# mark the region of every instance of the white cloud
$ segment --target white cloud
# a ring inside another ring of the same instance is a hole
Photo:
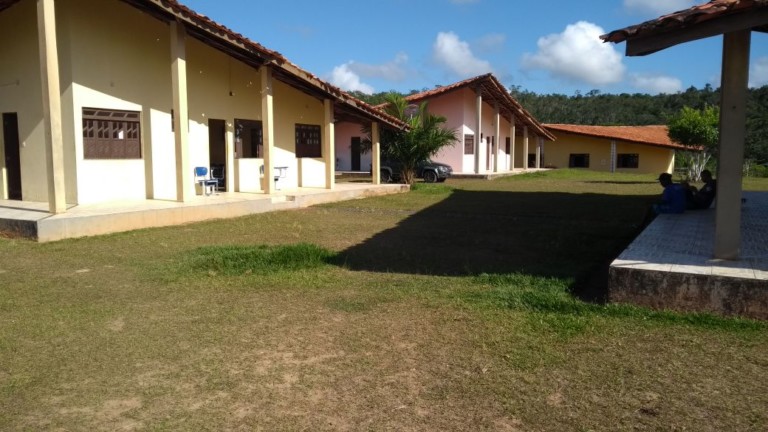
[[[638,89],[643,90],[652,94],[673,94],[682,91],[682,81],[679,79],[674,77],[662,75],[646,74],[632,74],[630,79],[632,86]]]
[[[658,16],[685,9],[692,7],[697,3],[701,3],[701,1],[687,0],[624,0],[624,6],[627,10],[644,14],[654,15]]]
[[[761,57],[754,60],[750,72],[749,87],[760,87],[768,84],[768,57]]]
[[[453,32],[439,32],[433,46],[433,57],[436,62],[455,74],[463,78],[466,78],[494,71],[488,61],[482,60],[475,57],[468,43],[463,41]]]
[[[409,57],[403,52],[397,54],[393,60],[383,64],[378,65],[374,65],[359,63],[352,61],[347,63],[348,69],[362,77],[369,78],[379,78],[394,82],[403,81],[408,78],[408,72],[406,67]]]
[[[537,43],[539,52],[532,54],[526,53],[523,57],[523,67],[530,70],[539,69],[549,71],[553,76],[593,85],[604,85],[620,82],[623,78],[626,69],[622,61],[622,54],[616,50],[612,44],[603,43],[598,37],[606,32],[597,25],[583,21],[568,25],[561,34],[553,34],[540,38]]]
[[[371,86],[362,82],[359,75],[349,69],[349,63],[335,67],[331,76],[330,82],[334,85],[348,91],[359,91],[366,94],[372,94],[375,89]]]
[[[494,51],[502,47],[506,40],[506,35],[501,33],[493,33],[485,35],[475,42],[474,45],[480,52],[487,52]]]

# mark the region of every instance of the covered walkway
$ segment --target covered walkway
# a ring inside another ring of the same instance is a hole
[[[208,196],[202,195],[195,196],[188,202],[157,200],[118,201],[91,205],[68,206],[66,213],[50,214],[48,202],[0,200],[0,230],[13,235],[35,239],[42,242],[127,231],[145,228],[167,226],[214,219],[238,217],[250,214],[301,208],[324,203],[403,192],[409,189],[404,185],[373,185],[369,183],[337,184],[333,190],[308,188],[273,193],[269,195],[248,193],[224,192]]]

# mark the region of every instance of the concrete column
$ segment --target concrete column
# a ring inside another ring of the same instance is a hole
[[[371,127],[371,143],[372,165],[371,171],[372,171],[372,182],[375,186],[381,184],[380,173],[381,168],[380,145],[380,137],[379,122],[372,122]]]
[[[227,121],[225,125],[225,159],[226,157],[225,166],[225,187],[227,192],[231,192],[236,191],[235,186],[235,141],[234,143],[235,137],[234,122]]]
[[[275,190],[275,186],[273,174],[274,170],[274,162],[273,158],[275,141],[274,132],[274,109],[272,68],[264,66],[261,70],[261,103],[263,138],[263,145],[264,153],[263,157],[264,173],[264,192],[269,195]],[[299,162],[298,168],[300,171],[301,167]],[[301,177],[299,172],[299,179]]]
[[[535,169],[540,169],[541,167],[541,154],[543,145],[542,138],[537,136],[536,139],[535,163]]]
[[[523,129],[523,164],[524,170],[528,171],[528,161],[529,141],[528,126],[526,125]]]
[[[545,151],[544,153],[545,147],[545,141],[543,137],[538,137],[539,143],[539,147],[537,163],[537,168],[543,168],[545,164]]]
[[[742,173],[746,125],[746,108],[751,36],[750,29],[724,34],[721,88],[720,134],[716,205],[714,258],[733,260],[739,259],[741,242],[741,217]]]
[[[481,149],[484,149],[485,144],[483,143],[481,138],[482,134],[482,105],[483,101],[482,97],[481,90],[477,88],[476,95],[476,113],[475,121],[476,119],[475,135],[474,168],[474,172],[477,174],[481,173]]]
[[[617,162],[616,143],[615,139],[611,141],[610,154],[610,172],[615,174]]]
[[[174,127],[176,170],[176,189],[177,201],[182,202],[189,201],[195,193],[192,169],[189,156],[189,123],[187,77],[186,60],[186,31],[183,24],[174,21],[170,23],[171,40],[172,86],[174,117],[173,116]]]
[[[154,199],[154,172],[153,168],[154,164],[153,159],[154,157],[152,145],[152,129],[153,125],[151,119],[151,110],[144,110],[141,115],[141,154],[144,160],[145,184],[145,195],[147,199]]]
[[[49,211],[55,214],[66,212],[66,192],[64,158],[60,83],[54,0],[38,0],[37,5],[38,35],[40,60],[43,110],[43,120],[45,132],[46,163]]]
[[[510,161],[509,170],[513,172],[515,165],[515,156],[516,134],[516,129],[515,120],[512,116],[511,121],[510,132]]]
[[[322,153],[324,156],[326,167],[326,177],[325,181],[326,185],[326,189],[333,190],[335,186],[335,141],[334,118],[334,102],[330,99],[324,99],[324,135],[322,141]]]
[[[500,151],[501,141],[500,122],[501,118],[500,113],[500,108],[498,104],[496,104],[495,109],[495,116],[494,120],[495,124],[495,154],[494,158],[493,171],[497,173],[499,172],[499,165]]]

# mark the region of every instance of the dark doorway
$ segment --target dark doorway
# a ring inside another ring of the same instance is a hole
[[[235,119],[235,158],[263,158],[263,126],[261,121],[242,119]]]
[[[529,153],[528,156],[528,167],[531,168],[535,168],[536,166],[536,154],[534,153]]]
[[[361,171],[361,137],[351,137],[351,171]]]
[[[209,162],[212,177],[218,180],[217,190],[225,190],[226,160],[226,147],[225,143],[226,137],[226,124],[225,120],[215,119],[208,119],[209,141]]]
[[[19,140],[18,119],[16,113],[3,113],[3,130],[5,162],[7,177],[8,199],[15,200],[22,200],[21,166],[20,159]]]

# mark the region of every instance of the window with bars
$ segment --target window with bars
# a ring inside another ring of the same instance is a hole
[[[639,154],[617,154],[617,168],[639,168]]]
[[[589,168],[589,164],[590,154],[570,154],[569,159],[569,168]]]
[[[95,108],[83,108],[83,143],[85,159],[141,159],[140,112],[115,110]]]
[[[235,119],[235,149],[237,158],[263,158],[263,125],[261,121],[237,119]]]
[[[295,128],[296,144],[296,157],[301,158],[318,158],[322,157],[321,144],[321,127],[317,125],[296,124]]]
[[[474,154],[474,135],[469,134],[465,134],[464,137],[464,154]]]

